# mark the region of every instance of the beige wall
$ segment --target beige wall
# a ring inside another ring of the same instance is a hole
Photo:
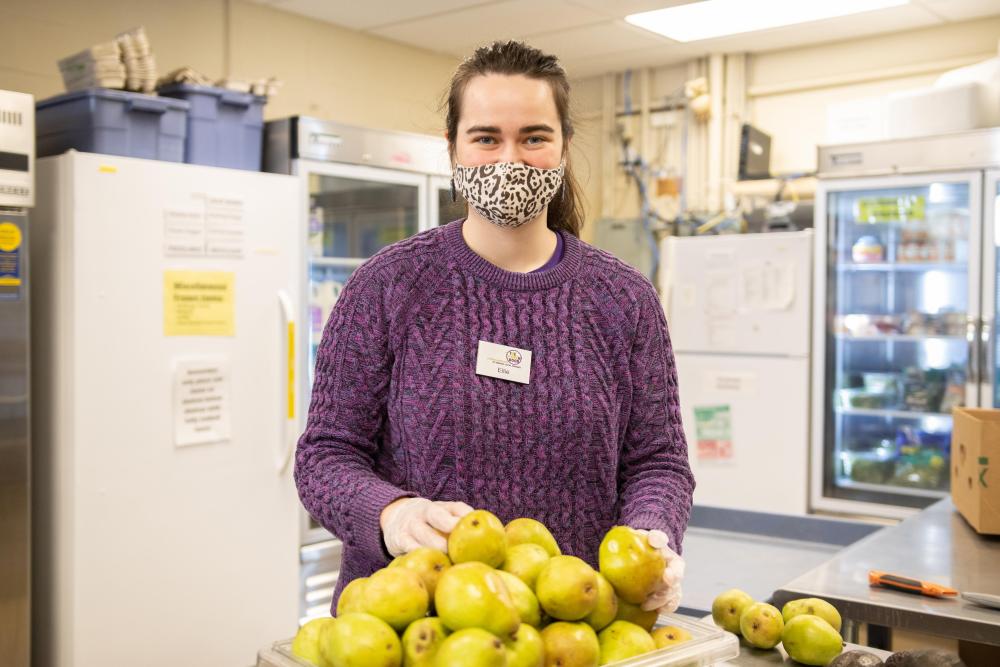
[[[60,58],[112,37],[121,31],[144,24],[161,74],[186,64],[213,78],[229,76],[259,78],[276,75],[285,84],[265,109],[269,118],[301,113],[373,127],[439,134],[444,126],[436,107],[457,60],[247,2],[219,0],[7,0],[0,4],[0,21],[6,42],[0,64],[0,88],[28,92],[41,99],[64,91],[56,63]]]

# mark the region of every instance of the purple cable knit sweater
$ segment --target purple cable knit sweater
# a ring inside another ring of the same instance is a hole
[[[302,502],[313,517],[344,542],[342,569],[333,605],[344,585],[388,564],[378,519],[384,506],[408,494],[438,500],[457,500],[494,512],[504,523],[516,517],[534,517],[550,528],[563,550],[596,565],[598,545],[613,524],[666,531],[675,550],[679,551],[689,515],[694,484],[681,423],[675,367],[662,308],[650,282],[631,267],[566,233],[562,261],[541,273],[513,273],[498,268],[473,252],[464,242],[460,220],[388,246],[352,274],[328,320],[318,352],[311,408],[296,452],[295,477]],[[478,340],[532,350],[530,385],[475,374]]]

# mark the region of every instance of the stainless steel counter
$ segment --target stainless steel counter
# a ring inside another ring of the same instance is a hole
[[[804,597],[820,597],[834,604],[845,619],[883,627],[905,629],[962,640],[1000,646],[1000,611],[977,606],[960,599],[938,599],[869,586],[867,578],[869,570],[874,569],[942,584],[963,591],[1000,594],[1000,538],[979,536],[955,510],[950,499],[944,499],[894,527],[879,531],[844,549],[829,561],[802,575],[774,592],[774,602],[779,607],[789,600]]]

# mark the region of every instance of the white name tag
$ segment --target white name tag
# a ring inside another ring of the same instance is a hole
[[[480,340],[478,346],[476,370],[477,375],[487,376],[527,384],[529,383],[532,351],[497,344]]]

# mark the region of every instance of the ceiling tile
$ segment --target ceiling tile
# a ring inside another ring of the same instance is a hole
[[[610,18],[622,18],[627,15],[693,3],[700,0],[617,0],[613,2],[608,0],[569,0],[572,4],[597,11]]]
[[[960,21],[987,16],[1000,15],[1000,1],[996,0],[915,0],[918,4],[922,5],[939,16],[950,21]]]
[[[524,38],[536,33],[585,25],[606,20],[604,16],[592,10],[573,6],[562,0],[507,0],[374,29],[371,33],[387,38],[459,56],[465,55],[474,47],[497,39]]]
[[[429,17],[490,4],[499,4],[498,0],[438,0],[402,1],[353,1],[349,2],[322,0],[270,0],[270,4],[276,8],[309,16],[355,30],[366,30],[421,18]]]
[[[694,56],[684,47],[671,45],[632,50],[598,56],[582,57],[570,60],[565,63],[567,73],[571,79],[577,79],[589,77],[611,72],[620,72],[625,70],[646,67],[656,67],[684,63]]]
[[[646,47],[653,47],[671,45],[676,43],[618,20],[610,20],[599,24],[551,32],[532,36],[530,40],[531,44],[555,55],[561,59],[572,60],[612,53],[635,50]]]

